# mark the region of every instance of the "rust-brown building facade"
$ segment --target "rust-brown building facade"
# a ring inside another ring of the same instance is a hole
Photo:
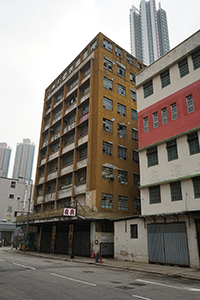
[[[87,255],[100,249],[103,254],[103,248],[112,248],[113,238],[113,228],[111,220],[120,216],[140,214],[140,203],[138,185],[139,179],[137,117],[137,107],[135,87],[135,74],[143,68],[142,64],[127,52],[105,36],[99,33],[55,80],[45,90],[43,113],[34,194],[34,212],[30,217],[30,222],[42,228],[38,237],[38,241],[41,251],[48,251],[44,243],[51,245],[52,226],[56,226],[55,246],[53,244],[53,251],[65,253],[68,246],[68,230],[69,224],[74,224],[73,254]],[[77,207],[77,217],[63,217],[63,210],[67,207]],[[66,241],[65,247],[59,245],[58,236]],[[80,249],[85,248],[81,253]]]

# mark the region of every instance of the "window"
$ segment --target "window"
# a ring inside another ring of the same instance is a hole
[[[90,46],[90,52],[91,52],[95,49],[97,45],[97,41],[95,40]]]
[[[75,67],[78,67],[80,64],[80,56],[75,62]]]
[[[149,192],[150,204],[161,203],[160,187],[159,185],[157,186],[149,187]]]
[[[102,166],[102,177],[105,181],[106,180],[114,179],[115,176],[113,174],[113,168],[109,168],[109,167]]]
[[[144,123],[144,132],[148,132],[149,128],[148,123],[148,117],[146,117],[143,119]]]
[[[80,129],[80,137],[87,134],[88,132],[88,122],[87,122],[81,126]]]
[[[103,130],[107,131],[112,133],[113,131],[113,122],[107,119],[103,118]]]
[[[113,81],[111,79],[104,77],[103,82],[104,89],[105,88],[112,90],[113,88]]]
[[[137,96],[135,91],[132,90],[130,91],[131,95],[131,100],[136,101],[137,101]]]
[[[69,85],[69,90],[73,89],[78,83],[78,78],[74,79]]]
[[[133,64],[133,58],[129,55],[127,53],[127,61],[132,64]]]
[[[193,132],[195,133],[190,134],[187,136],[187,140],[188,142],[190,155],[197,154],[195,153],[200,153],[199,143],[198,139],[198,135],[197,132]]]
[[[117,103],[117,113],[121,115],[126,116],[126,106],[123,105],[119,103]]]
[[[103,41],[103,46],[108,50],[112,52],[112,43],[105,39]]]
[[[16,200],[19,201],[21,200],[21,197],[19,196],[18,195]]]
[[[165,109],[164,107],[161,111],[162,117],[162,123],[163,125],[167,123],[168,123],[167,110],[166,106]]]
[[[87,144],[86,144],[80,148],[79,151],[79,159],[81,159],[87,157]]]
[[[77,172],[77,182],[78,184],[82,184],[82,183],[86,182],[86,168],[82,169]]]
[[[136,110],[131,109],[131,119],[135,120],[133,121],[138,121],[137,112]]]
[[[126,95],[126,88],[123,86],[119,84],[117,84],[117,93],[125,97]]]
[[[153,94],[153,83],[151,79],[150,81],[143,85],[144,97],[145,98],[146,98]]]
[[[138,68],[141,69],[142,69],[142,63],[141,65],[138,61]]]
[[[105,219],[102,224],[101,222],[101,232],[109,232],[114,233],[114,226],[113,222],[109,221],[105,221]]]
[[[104,142],[103,140],[103,147],[102,151],[103,149],[103,154],[105,154],[111,156],[113,155],[113,144],[108,142]]]
[[[67,176],[61,177],[60,188],[61,189],[63,189],[69,185],[73,184],[72,183],[72,173],[68,174]]]
[[[73,70],[73,66],[72,64],[69,68],[69,74],[71,74]]]
[[[178,118],[177,109],[176,103],[173,103],[171,106],[171,107],[172,120],[174,120]]]
[[[127,133],[127,127],[123,125],[118,123],[117,125],[118,135],[120,138],[125,137],[126,137]]]
[[[178,63],[180,75],[181,78],[185,76],[189,73],[188,62],[186,57],[185,59]]]
[[[64,140],[64,145],[66,145],[74,141],[75,139],[75,130],[73,131],[67,135],[67,136]]]
[[[67,75],[67,71],[65,71],[62,76],[62,81],[66,79]]]
[[[112,71],[112,62],[107,59],[104,58],[104,68],[110,71]]]
[[[161,81],[161,84],[162,88],[163,88],[169,85],[170,83],[170,77],[169,70],[166,71],[162,73],[161,73],[160,77]]]
[[[150,167],[158,164],[158,159],[157,146],[147,149],[147,155],[148,167]]]
[[[113,110],[113,101],[112,100],[105,97],[103,97],[103,107],[111,111]]]
[[[112,194],[102,193],[102,208],[106,208],[111,209],[113,208],[113,196]]]
[[[138,238],[138,225],[136,224],[132,224],[134,225],[130,225],[130,238]]]
[[[87,50],[88,52],[87,48],[83,53],[83,61],[87,56]]]
[[[189,113],[194,111],[193,99],[192,94],[188,96],[187,95],[186,100],[188,112]]]
[[[60,208],[64,208],[72,206],[71,205],[71,197],[64,199],[60,201]]]
[[[53,172],[57,170],[58,168],[58,161],[57,160],[53,161],[53,162],[49,164],[49,172]]]
[[[10,186],[11,188],[15,188],[16,186],[16,182],[15,181],[11,181],[11,185]]]
[[[73,163],[74,157],[74,152],[73,151],[69,153],[63,157],[63,166],[65,166],[69,164]]]
[[[133,182],[134,186],[140,186],[140,174],[134,173],[133,174]]]
[[[67,100],[67,109],[69,107],[77,101],[77,94],[75,94],[68,99],[70,100]]]
[[[132,139],[138,142],[138,130],[133,128],[132,131]]]
[[[119,146],[118,147],[118,158],[120,158],[126,160],[127,158],[127,148]]]
[[[125,71],[122,67],[118,66],[117,67],[117,74],[123,77],[124,79],[125,77]]]
[[[196,198],[200,198],[200,176],[192,178],[194,191],[194,197]]]
[[[158,126],[158,112],[154,112],[156,113],[153,113],[153,122],[154,128],[157,128]]]
[[[14,194],[9,194],[9,199],[14,199]]]
[[[177,201],[182,200],[181,184],[181,182],[179,181],[171,183],[170,182],[171,197],[171,201]]]
[[[128,172],[126,171],[118,170],[118,182],[122,184],[127,184],[128,182]]]
[[[134,198],[134,211],[139,213],[140,215],[141,213],[141,201],[139,197],[135,197],[137,198]]]
[[[120,57],[122,57],[122,50],[116,46],[115,49],[115,53]]]
[[[139,155],[137,151],[135,150],[132,151],[133,157],[133,161],[136,163],[140,162],[139,161]]]
[[[118,196],[118,208],[119,210],[123,210],[128,211],[128,197],[124,196]]]
[[[177,148],[176,139],[173,140],[168,142],[167,141],[166,149],[167,147],[168,161],[172,161],[173,160],[178,159],[178,155]]]
[[[90,84],[87,84],[83,89],[82,94],[85,95],[89,93],[90,91]]]
[[[135,83],[135,75],[131,73],[130,74],[130,81],[133,83]]]
[[[198,50],[198,51],[193,54],[192,53],[193,67],[195,71],[196,69],[200,68],[200,50]]]

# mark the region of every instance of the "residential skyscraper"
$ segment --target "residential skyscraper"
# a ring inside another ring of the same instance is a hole
[[[30,183],[32,172],[33,163],[35,147],[34,143],[31,143],[30,139],[23,139],[23,143],[18,143],[17,146],[16,150],[15,159],[13,170],[12,178],[16,179],[20,177],[23,177],[22,181],[24,182],[28,181]]]
[[[1,143],[0,144],[0,170],[1,170],[0,174],[1,174],[0,176],[3,177],[7,177],[8,173],[9,165],[10,161],[11,149],[5,142]]]
[[[161,8],[161,3],[159,3],[159,8],[156,12],[156,5],[155,0],[148,0],[150,1],[141,0],[139,10],[133,6],[130,10],[129,21],[130,19],[130,34],[131,54],[133,55],[142,62],[147,65],[152,63],[161,56],[170,50],[167,20],[166,12]]]

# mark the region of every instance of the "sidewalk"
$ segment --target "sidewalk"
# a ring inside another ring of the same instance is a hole
[[[10,247],[5,247],[0,249],[7,252],[13,252],[13,251],[22,255],[29,255],[36,256],[47,259],[60,259],[58,260],[77,262],[87,264],[95,264],[102,267],[109,267],[126,270],[144,272],[148,273],[157,274],[179,278],[177,277],[200,281],[200,269],[185,268],[177,266],[168,266],[156,264],[141,263],[126,261],[122,261],[110,258],[102,258],[102,263],[98,262],[97,264],[95,258],[75,256],[72,260],[69,255],[54,254],[37,252],[32,252],[28,251],[24,253],[23,251],[19,250],[14,250],[16,249],[11,250]]]

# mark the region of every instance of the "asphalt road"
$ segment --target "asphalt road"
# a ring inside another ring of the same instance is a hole
[[[150,300],[200,300],[200,282],[196,281],[143,273],[143,272],[128,271],[94,265],[51,259],[53,260],[19,254],[14,251],[11,253],[0,251],[0,300],[12,300],[10,299],[21,300],[61,300],[65,299],[69,300],[73,299],[82,300],[91,300],[114,299],[112,300],[124,299],[139,300],[137,299]]]

